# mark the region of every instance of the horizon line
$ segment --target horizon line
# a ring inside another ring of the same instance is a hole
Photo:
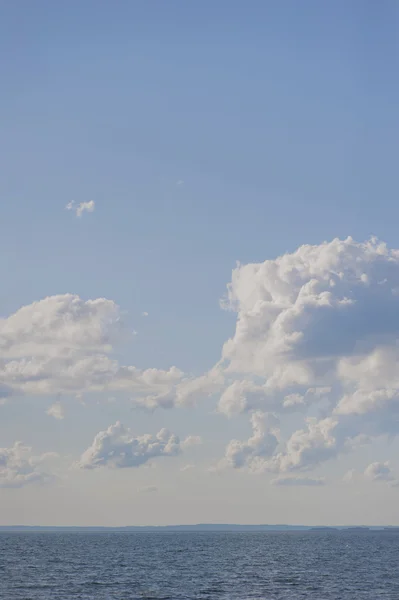
[[[241,523],[185,523],[181,524],[151,525],[54,525],[44,525],[0,524],[0,529],[61,529],[110,529],[114,530],[129,529],[150,529],[185,528],[226,528],[230,527],[239,528],[269,528],[274,529],[278,528],[291,529],[301,528],[306,529],[324,528],[335,529],[360,528],[366,529],[375,528],[381,529],[390,528],[399,528],[399,525],[389,524],[390,525],[372,524],[343,524],[339,525],[313,524],[300,524],[278,523],[274,524],[266,523],[251,524]]]

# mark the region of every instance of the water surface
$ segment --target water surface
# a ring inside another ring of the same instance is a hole
[[[143,598],[161,600],[297,600],[302,599],[325,600],[399,600],[399,535],[374,531],[366,533],[294,532],[273,533],[194,532],[142,532],[60,533],[56,532],[0,533],[0,598],[6,600],[130,600]]]

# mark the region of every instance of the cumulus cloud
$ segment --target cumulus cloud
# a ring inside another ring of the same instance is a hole
[[[0,488],[19,488],[31,484],[43,484],[52,481],[53,477],[42,469],[42,464],[48,459],[57,456],[53,453],[48,453],[37,456],[32,454],[32,448],[24,445],[22,442],[16,442],[11,448],[0,448]]]
[[[314,418],[308,418],[306,421],[306,428],[295,431],[291,436],[286,443],[284,451],[275,455],[267,467],[282,472],[311,469],[320,463],[333,457],[337,454],[339,448],[335,434],[335,430],[338,422],[332,418],[329,417],[321,420]]]
[[[93,469],[106,466],[110,468],[123,468],[138,467],[157,457],[171,457],[179,455],[182,451],[182,446],[178,437],[166,429],[162,429],[154,436],[150,434],[135,437],[129,429],[125,427],[118,421],[115,425],[111,425],[107,430],[99,432],[95,437],[91,446],[83,453],[77,466],[83,469]]]
[[[257,473],[271,472],[280,473],[310,470],[322,462],[336,456],[341,447],[337,442],[334,432],[338,422],[330,417],[320,420],[313,418],[307,418],[305,427],[294,432],[285,443],[281,442],[277,418],[273,415],[263,413],[257,411],[250,416],[254,435],[245,442],[233,440],[227,445],[223,464],[237,468],[248,467],[250,471]]]
[[[268,460],[262,459],[264,469],[280,472],[311,469],[319,463],[349,451],[364,441],[383,434],[397,435],[399,423],[399,250],[391,249],[375,238],[360,244],[349,237],[313,246],[305,245],[293,252],[265,262],[236,266],[221,307],[237,313],[235,334],[224,344],[220,363],[225,382],[218,404],[218,411],[228,416],[257,411],[271,411],[283,418],[286,413],[297,413],[305,418],[305,426],[290,434]],[[320,417],[309,419],[309,413]]]
[[[185,438],[181,443],[181,447],[184,449],[190,448],[190,447],[202,444],[202,440],[201,436],[195,435],[197,436],[191,435]]]
[[[85,212],[93,212],[95,209],[95,202],[92,200],[89,201],[80,203],[76,205],[73,201],[68,203],[65,208],[67,209],[65,210],[74,210],[77,217],[81,217],[84,211]]]
[[[223,346],[223,358],[230,373],[244,373],[264,379],[263,387],[249,388],[249,394],[263,391],[266,402],[274,392],[281,393],[281,404],[285,392],[302,395],[311,387],[329,388],[338,384],[350,393],[359,389],[376,390],[389,387],[383,383],[388,379],[394,389],[398,380],[396,367],[399,357],[396,347],[399,331],[399,250],[388,250],[386,245],[373,239],[365,243],[358,243],[349,238],[315,246],[302,246],[295,252],[260,264],[238,265],[233,274],[224,307],[237,312],[236,334]]]
[[[71,294],[50,297],[22,308],[0,322],[0,398],[26,394],[33,395],[76,394],[102,392],[112,395],[121,392],[129,397],[133,406],[150,410],[194,405],[210,397],[217,399],[217,411],[229,417],[248,413],[253,427],[252,436],[243,441],[231,440],[226,449],[224,463],[236,468],[247,467],[251,472],[284,474],[309,470],[380,435],[397,435],[399,428],[399,252],[374,239],[361,243],[348,239],[302,246],[292,253],[258,263],[236,266],[222,307],[237,313],[234,335],[223,346],[220,361],[209,371],[199,376],[188,376],[175,367],[165,370],[152,368],[142,370],[115,360],[114,350],[124,331],[120,308],[107,299],[85,300]],[[278,417],[282,429],[273,421]]]
[[[51,296],[21,308],[7,318],[0,320],[0,349],[2,357],[10,359],[17,359],[24,358],[29,355],[42,357],[72,354],[76,352],[107,350],[112,342],[120,332],[121,315],[119,307],[112,301],[103,298],[84,301],[79,296],[71,294]]]
[[[274,399],[263,386],[257,385],[249,380],[244,379],[234,381],[227,387],[224,390],[220,397],[218,405],[218,411],[230,417],[234,415],[256,409],[260,406],[270,404],[273,409],[275,405]]]
[[[123,338],[124,330],[120,308],[112,301],[101,298],[85,301],[76,295],[65,294],[46,298],[21,308],[7,318],[0,319],[0,378],[2,382],[1,392],[2,396],[21,395],[32,395],[81,394],[85,392],[118,391],[139,396],[161,396],[173,390],[183,378],[183,373],[173,366],[170,370],[149,369],[141,370],[131,366],[120,365],[112,356],[114,346]],[[168,401],[173,406],[173,397]],[[184,385],[190,385],[188,379]]]
[[[160,390],[148,395],[137,396],[132,399],[133,406],[149,410],[154,410],[158,408],[187,407],[193,407],[201,400],[211,397],[222,389],[224,384],[224,376],[219,367],[217,366],[209,372],[199,377],[183,377],[183,373],[177,372],[179,376],[172,382],[167,391]]]
[[[364,473],[365,477],[370,480],[376,482],[387,482],[394,481],[395,479],[390,466],[389,461],[383,463],[381,462],[374,462],[368,465]]]
[[[294,363],[300,372],[282,378],[297,383],[319,377],[324,373],[311,360],[327,363],[355,353],[366,353],[381,343],[395,340],[399,332],[399,318],[397,312],[399,281],[399,251],[387,249],[386,245],[374,240],[364,243],[357,243],[351,238],[313,246],[302,246],[296,252],[259,264],[240,265],[235,269],[224,306],[238,312],[236,334],[225,344],[223,355],[234,371],[273,375],[277,365]]]
[[[48,415],[56,419],[56,420],[60,420],[64,419],[65,415],[63,406],[60,402],[56,402],[49,407],[46,412]]]
[[[328,395],[332,388],[327,387],[319,387],[297,390],[277,390],[269,387],[267,383],[260,385],[248,379],[237,379],[232,382],[223,390],[218,403],[218,412],[230,417],[243,413],[250,412],[254,410],[265,409],[276,412],[304,412],[312,404],[320,401]]]
[[[102,298],[87,301],[74,294],[64,294],[46,298],[21,308],[7,318],[0,319],[0,396],[5,398],[15,395],[81,395],[86,392],[119,392],[129,396],[133,406],[150,410],[194,405],[200,400],[211,396],[223,388],[224,376],[219,365],[199,377],[187,376],[175,366],[165,370],[155,368],[139,369],[132,365],[123,365],[113,358],[114,349],[127,335],[120,308],[115,302]]]
[[[325,478],[295,477],[279,477],[271,481],[272,485],[279,486],[325,486]]]
[[[226,448],[224,460],[222,465],[238,468],[248,466],[250,470],[256,471],[265,464],[265,458],[272,456],[278,445],[278,438],[279,434],[278,425],[278,421],[274,415],[256,411],[251,415],[252,436],[245,442],[237,440],[230,441]]]

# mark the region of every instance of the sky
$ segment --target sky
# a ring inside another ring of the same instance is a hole
[[[3,283],[0,298],[0,525],[151,525],[184,523],[399,524],[397,508],[399,496],[399,266],[397,157],[399,133],[398,35],[399,7],[395,0],[321,3],[315,0],[277,2],[221,0],[217,2],[72,0],[67,3],[22,0],[0,5],[0,161],[0,272]]]

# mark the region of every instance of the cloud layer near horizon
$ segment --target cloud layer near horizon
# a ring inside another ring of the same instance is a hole
[[[43,470],[42,466],[47,459],[55,457],[56,453],[47,453],[36,456],[32,454],[32,448],[26,446],[21,442],[16,442],[11,448],[0,448],[0,488],[18,488],[29,484],[38,483],[42,484],[52,482],[53,476]]]
[[[109,391],[124,394],[133,406],[153,410],[159,408],[193,407],[204,398],[213,397],[219,413],[230,418],[247,414],[253,431],[247,440],[230,440],[217,468],[247,468],[251,473],[276,473],[275,485],[294,485],[294,478],[283,474],[308,471],[381,435],[396,435],[399,429],[399,252],[374,239],[360,244],[348,238],[314,246],[304,245],[294,252],[260,263],[236,266],[222,306],[237,314],[235,332],[222,348],[220,361],[208,372],[195,377],[186,375],[176,367],[165,370],[120,364],[113,356],[114,349],[126,333],[121,312],[115,301],[104,299],[86,300],[71,294],[52,296],[24,307],[0,321],[0,393],[3,398],[14,396],[72,395]],[[104,463],[110,466],[139,466],[150,450],[137,454],[135,448],[147,443],[131,434],[118,423],[100,433],[80,461],[87,469]],[[160,456],[170,447],[181,449],[181,442],[160,441],[156,436],[148,440],[149,447],[156,443]],[[302,424],[299,428],[283,435],[285,419],[294,413]],[[48,413],[59,419],[63,414],[54,404]],[[305,478],[298,476],[296,480],[306,486]]]

